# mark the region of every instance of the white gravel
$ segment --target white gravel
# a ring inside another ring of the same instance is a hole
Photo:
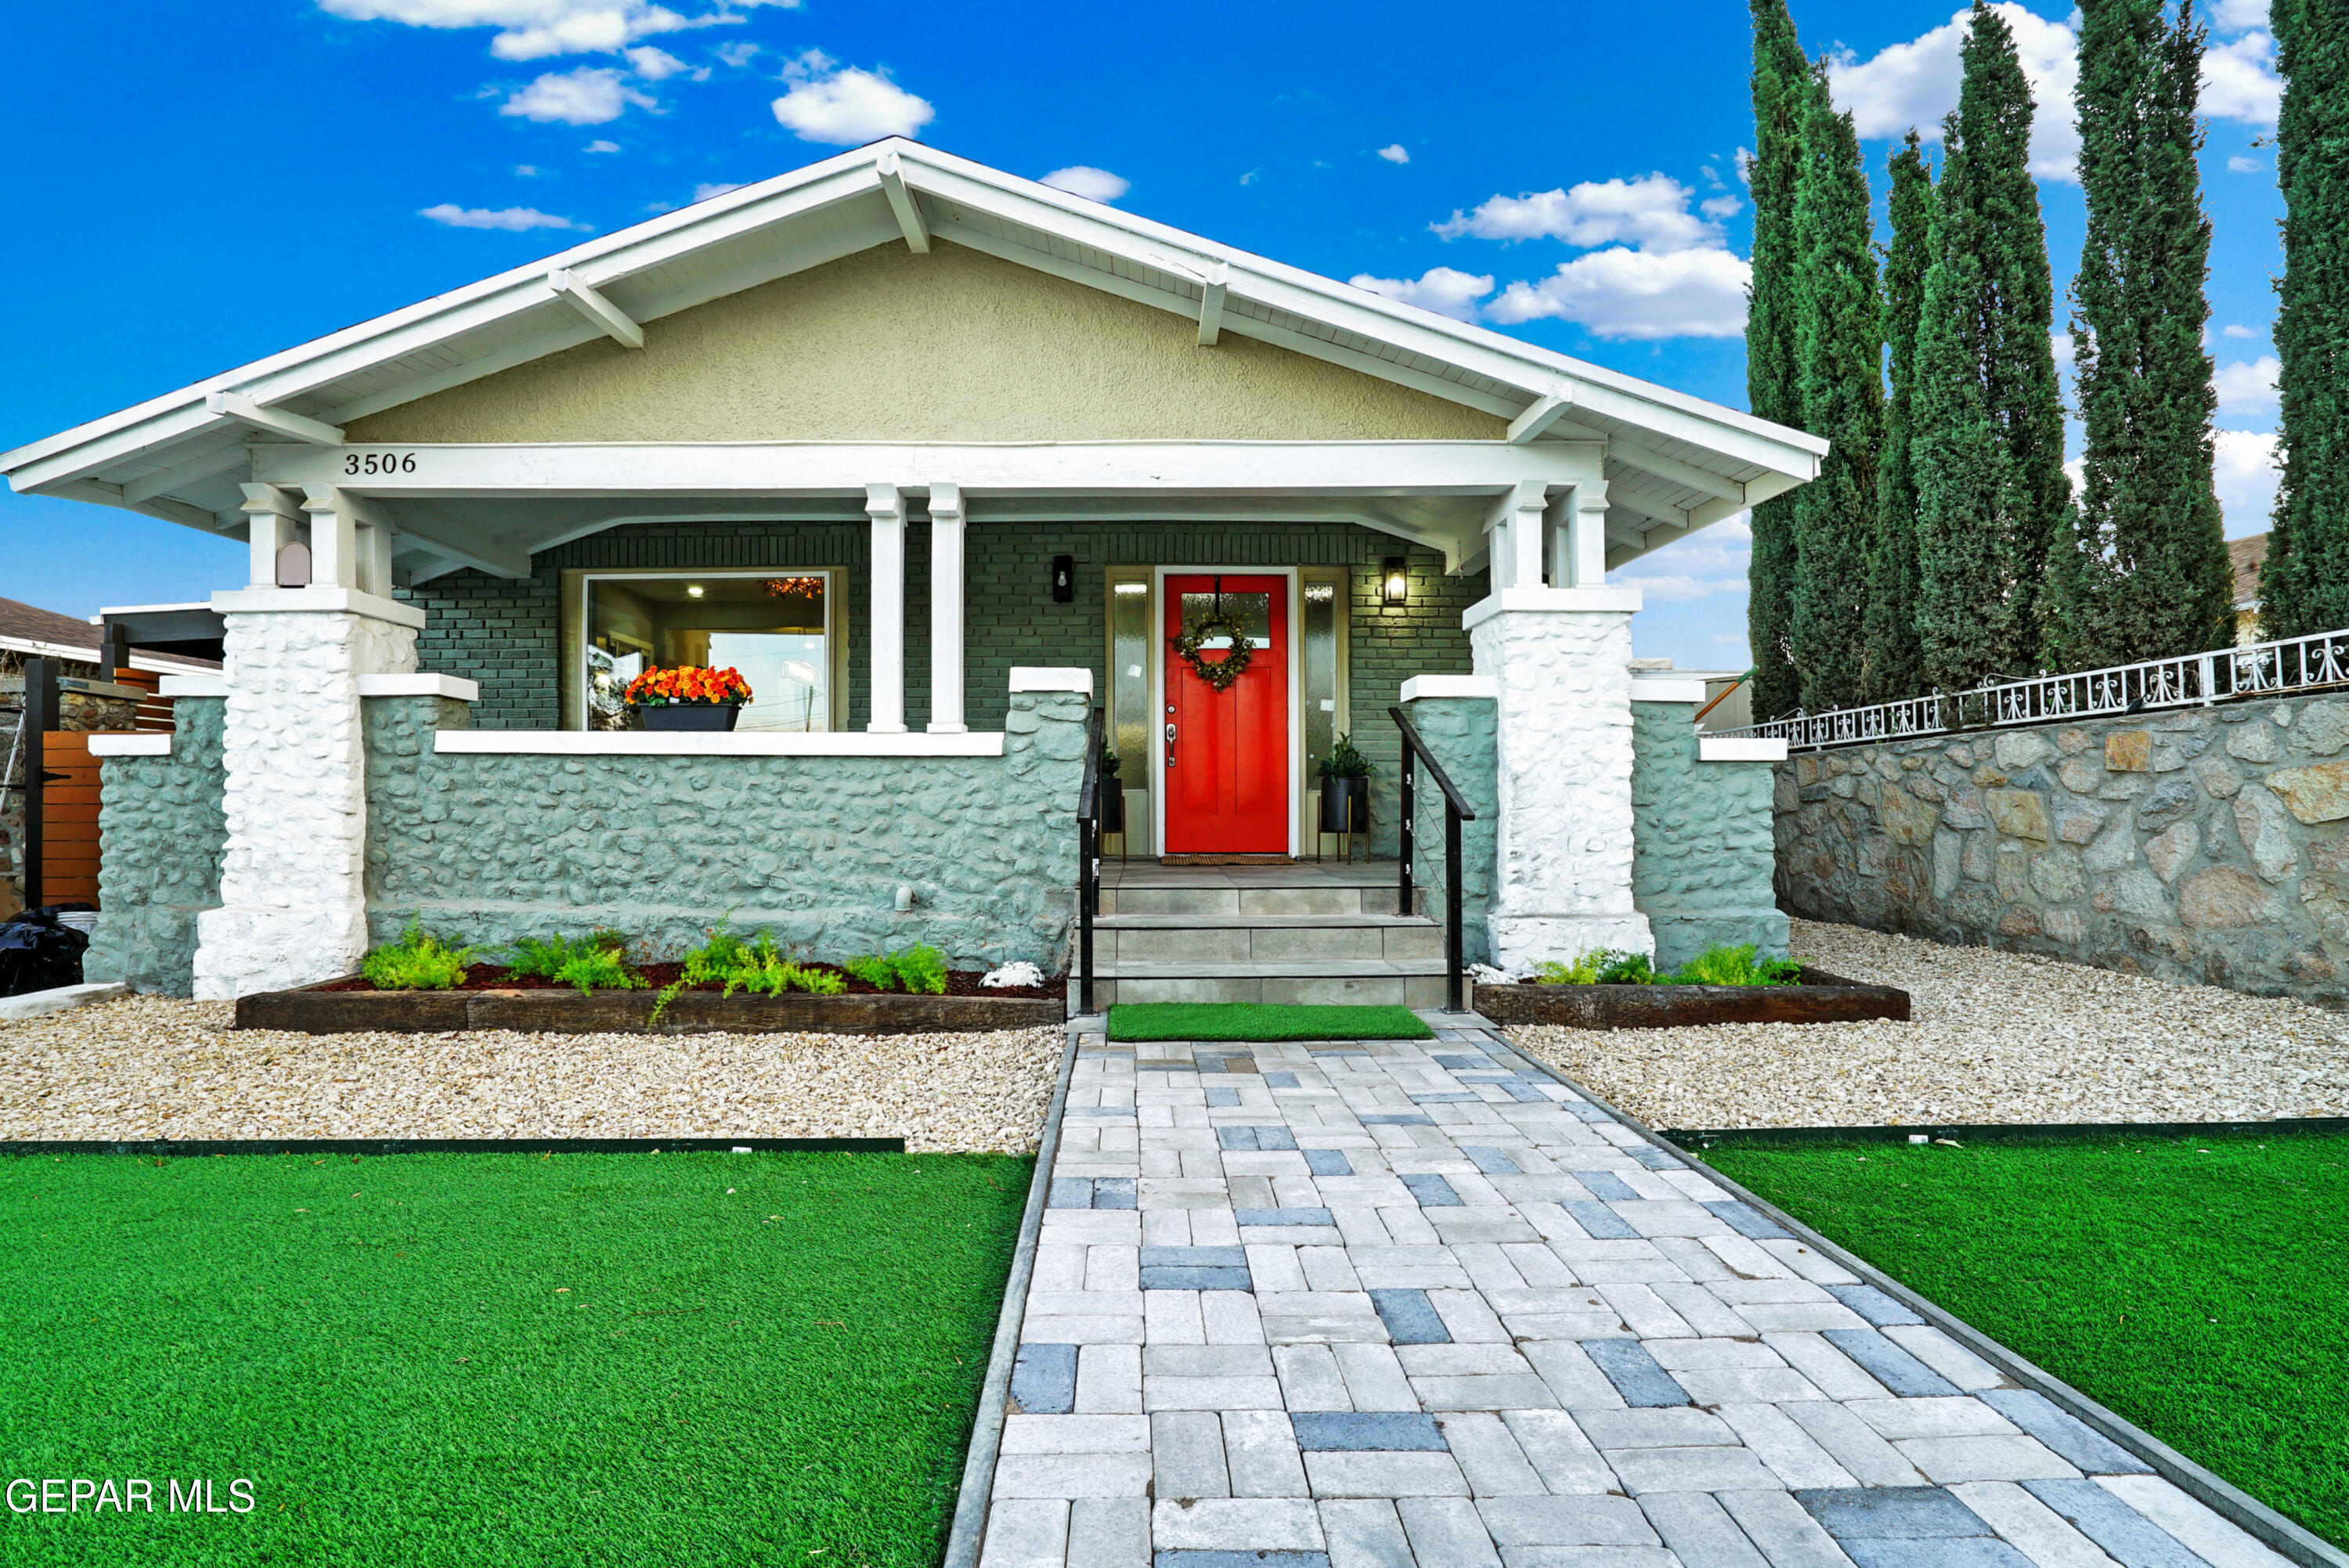
[[[909,1151],[1035,1150],[1064,1047],[1060,1029],[871,1037],[815,1034],[657,1036],[490,1033],[329,1035],[231,1030],[232,1005],[138,996],[0,1026],[0,1140],[432,1137],[903,1137]]]
[[[2230,1120],[2349,1115],[2349,1018],[2302,1002],[2168,983],[2030,955],[1917,941],[1842,925],[1794,921],[1793,954],[1835,975],[1909,990],[1912,1021],[1586,1031],[1547,1025],[1509,1029],[1513,1041],[1651,1126],[1694,1130],[1741,1127]]]

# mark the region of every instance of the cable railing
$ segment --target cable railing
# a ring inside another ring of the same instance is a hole
[[[1812,715],[1806,713],[1715,734],[1729,737],[1785,739],[1792,750],[1816,750],[2062,720],[2127,715],[2349,684],[2349,629],[2087,671],[1985,684],[1978,687]]]

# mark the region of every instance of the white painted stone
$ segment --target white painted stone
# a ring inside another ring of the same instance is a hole
[[[376,616],[363,593],[322,588],[224,594],[227,695],[224,738],[226,841],[220,907],[199,914],[194,986],[199,998],[222,1000],[320,981],[355,971],[367,946],[363,865],[367,818],[359,681],[362,676],[409,674],[416,669],[414,610],[384,602],[397,617]]]
[[[1519,590],[1473,607],[1467,616],[1476,672],[1498,685],[1498,860],[1495,892],[1488,923],[1496,965],[1512,971],[1601,948],[1652,954],[1653,935],[1632,901],[1630,616],[1637,600],[1621,609],[1600,602],[1604,591]]]

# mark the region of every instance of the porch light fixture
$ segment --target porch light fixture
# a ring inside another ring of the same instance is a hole
[[[688,585],[685,591],[689,597],[698,598],[704,597],[705,590],[701,585]]]
[[[1381,600],[1388,605],[1402,606],[1408,603],[1408,579],[1405,557],[1388,557],[1383,560],[1381,569]]]
[[[1055,555],[1051,561],[1051,597],[1054,603],[1072,603],[1075,595],[1074,573],[1073,570],[1074,561],[1072,554]]]

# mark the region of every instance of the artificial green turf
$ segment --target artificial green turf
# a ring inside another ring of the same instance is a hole
[[[511,1563],[934,1563],[943,1546],[1032,1162],[1006,1155],[662,1154],[0,1158],[0,1478],[150,1479],[154,1513],[0,1514],[0,1560],[12,1564]],[[252,1480],[252,1512],[168,1513],[165,1479],[210,1478],[222,1511],[239,1477]]]
[[[1116,1004],[1108,1010],[1107,1036],[1113,1040],[1285,1041],[1319,1039],[1412,1039],[1433,1037],[1433,1030],[1403,1006],[1339,1005],[1292,1006],[1230,1003]]]
[[[1951,1147],[1847,1143],[1716,1146],[1702,1158],[1952,1313],[2319,1534],[2349,1547],[2349,1137],[2095,1138],[2069,1142]]]

